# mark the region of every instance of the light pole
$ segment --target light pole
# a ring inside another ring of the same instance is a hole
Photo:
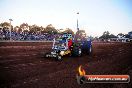
[[[77,39],[79,30],[78,20],[78,16],[77,19],[77,31],[74,36],[74,40],[76,43]],[[80,12],[77,12],[77,16],[79,13]]]
[[[9,19],[10,23],[10,42],[11,40],[11,21],[14,21],[11,19]]]
[[[77,31],[79,31],[79,28],[78,25],[79,27],[78,22],[78,17],[77,19]],[[80,12],[77,12],[77,16],[79,13]]]

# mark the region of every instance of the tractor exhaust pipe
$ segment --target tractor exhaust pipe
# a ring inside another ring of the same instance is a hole
[[[54,48],[55,42],[55,37],[53,40],[52,50]]]

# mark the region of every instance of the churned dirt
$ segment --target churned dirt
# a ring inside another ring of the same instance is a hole
[[[78,68],[81,64],[84,69],[85,69],[86,73],[91,75],[98,74],[128,74],[132,79],[132,43],[115,43],[117,42],[108,43],[94,42],[93,45],[93,51],[91,55],[84,55],[81,57],[66,57],[61,61],[57,61],[52,58],[45,58],[44,59],[43,54],[50,51],[51,49],[52,43],[50,42],[1,42],[0,45],[0,88],[131,88],[132,86],[132,82],[121,84],[122,83],[114,84],[114,83],[88,84],[80,85],[77,83],[76,74],[78,74]]]

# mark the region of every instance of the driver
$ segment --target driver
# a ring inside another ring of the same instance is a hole
[[[68,41],[68,48],[71,49],[72,43],[72,39],[71,37]]]

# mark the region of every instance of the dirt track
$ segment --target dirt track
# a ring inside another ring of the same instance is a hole
[[[50,51],[51,45],[51,43],[47,43],[39,42],[40,43],[34,42],[36,43],[0,43],[0,88],[11,88],[9,87],[16,88],[81,88],[111,88],[130,88],[132,87],[132,83],[131,82],[127,84],[92,84],[78,85],[76,81],[76,74],[78,73],[77,69],[81,64],[86,71],[86,74],[128,74],[132,77],[132,44],[128,43],[93,43],[93,52],[92,56],[84,55],[81,57],[65,57],[63,61],[59,62],[52,59],[47,59],[42,57],[42,53]]]

